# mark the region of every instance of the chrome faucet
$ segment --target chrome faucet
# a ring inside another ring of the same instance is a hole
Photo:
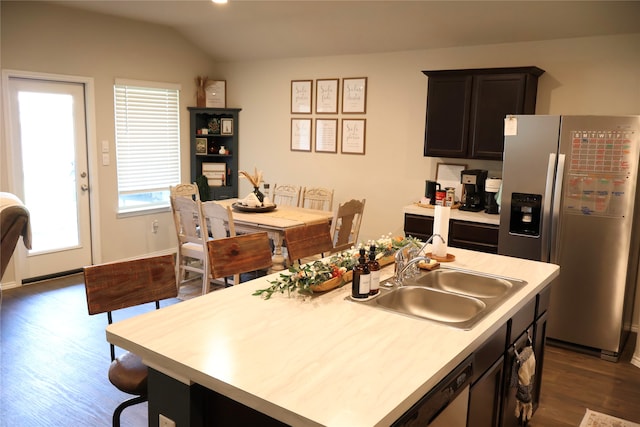
[[[443,244],[446,243],[443,237],[439,234],[433,234],[420,248],[417,252],[411,250],[410,246],[415,246],[415,243],[411,242],[401,248],[396,252],[395,259],[396,263],[395,268],[395,276],[390,282],[394,285],[402,286],[405,278],[406,272],[409,268],[421,261],[430,262],[430,258],[426,256],[419,256],[425,249],[428,244],[432,243],[434,237],[439,237]],[[408,259],[405,259],[405,250],[407,254]]]

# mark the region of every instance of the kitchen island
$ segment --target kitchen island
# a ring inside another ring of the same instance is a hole
[[[107,328],[107,339],[114,344],[140,355],[151,370],[150,376],[149,425],[158,426],[158,414],[162,414],[182,425],[200,425],[207,416],[215,417],[201,398],[203,391],[231,399],[249,411],[268,416],[275,422],[298,426],[387,426],[399,418],[453,369],[481,346],[513,316],[526,305],[558,275],[559,268],[555,265],[455,248],[449,248],[456,258],[451,266],[525,280],[529,282],[470,330],[462,330],[369,307],[344,300],[350,293],[350,285],[310,297],[276,295],[267,301],[251,295],[255,290],[268,287],[271,276],[264,277],[113,324]],[[392,274],[391,266],[383,269],[383,278]]]

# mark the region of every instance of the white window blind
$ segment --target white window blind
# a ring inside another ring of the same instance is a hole
[[[124,212],[169,206],[169,186],[180,182],[179,106],[179,87],[160,83],[121,81],[117,81],[114,87],[115,105],[115,128],[119,211]]]

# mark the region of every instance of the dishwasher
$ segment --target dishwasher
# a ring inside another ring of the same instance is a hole
[[[395,427],[424,426],[437,427],[466,427],[467,419],[470,383],[472,378],[472,355],[450,372],[450,373],[397,420],[391,425]]]

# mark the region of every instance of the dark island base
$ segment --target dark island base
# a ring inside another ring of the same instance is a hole
[[[176,426],[183,427],[201,427],[214,425],[218,427],[246,425],[257,425],[267,427],[282,427],[287,425],[240,403],[198,384],[189,386],[174,379],[156,370],[150,368],[148,381],[149,393],[149,402],[148,407],[150,427],[159,427],[159,415],[161,414],[175,422]]]

